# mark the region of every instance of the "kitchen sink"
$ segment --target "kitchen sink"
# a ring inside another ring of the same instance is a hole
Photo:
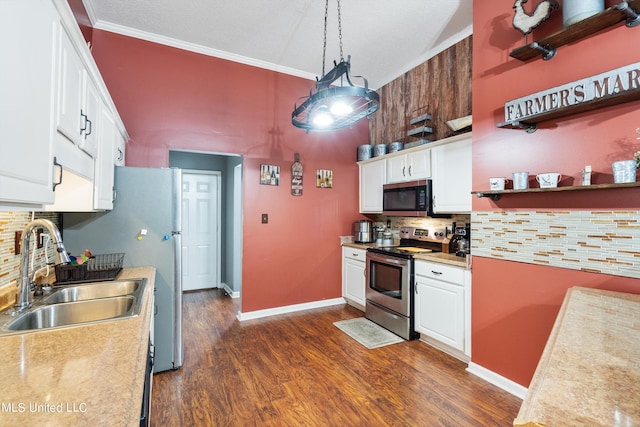
[[[140,300],[132,295],[65,303],[41,306],[21,314],[13,321],[6,326],[9,331],[25,331],[61,327],[124,317],[130,317],[140,313]]]
[[[43,304],[50,304],[80,301],[135,294],[139,296],[144,288],[142,278],[137,280],[128,280],[100,282],[67,286],[59,288],[43,299]]]

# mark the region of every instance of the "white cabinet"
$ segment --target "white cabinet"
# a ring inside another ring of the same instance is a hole
[[[470,298],[471,276],[469,270],[462,268],[438,263],[416,260],[415,265],[415,328],[417,332],[421,333],[424,340],[462,359],[470,358],[470,337],[471,333]]]
[[[20,208],[37,209],[54,200],[53,183],[54,170],[52,157],[53,135],[52,104],[55,97],[54,79],[52,75],[55,71],[59,25],[56,11],[51,2],[45,2],[36,8],[31,1],[1,1],[0,6],[0,38],[4,41],[0,58],[2,73],[0,80],[0,126],[2,130],[2,153],[0,157],[0,206],[3,210]]]
[[[426,179],[431,177],[431,155],[429,148],[420,146],[405,153],[399,153],[387,157],[387,183],[391,183],[402,182]]]
[[[113,183],[113,169],[116,159],[115,144],[122,148],[120,154],[123,162],[126,132],[70,8],[67,0],[5,0],[0,3],[0,35],[5,40],[16,41],[5,43],[2,58],[3,77],[0,81],[0,113],[5,149],[0,157],[0,209],[23,209],[59,211],[109,210]]]
[[[94,197],[94,204],[93,208],[97,210],[109,210],[113,208],[114,174],[114,152],[120,135],[113,118],[107,108],[102,108],[100,115],[100,126],[98,130],[98,155],[95,160]]]
[[[59,73],[58,82],[57,128],[59,132],[80,148],[92,156],[96,155],[97,147],[97,123],[100,106],[100,100],[98,92],[87,71],[66,30],[64,28],[60,33]]]
[[[435,146],[431,149],[433,190],[433,207],[435,213],[471,213],[472,195],[472,156],[471,133],[467,133],[457,137],[451,138],[452,141]]]
[[[342,281],[343,297],[350,303],[363,311],[366,303],[365,291],[366,250],[348,247],[342,247]]]
[[[383,208],[383,185],[386,184],[386,159],[380,159],[378,160],[369,160],[359,164],[359,209],[361,213],[381,213]]]

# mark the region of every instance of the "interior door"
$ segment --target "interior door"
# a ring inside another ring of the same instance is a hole
[[[182,230],[183,290],[186,291],[220,287],[221,256],[220,252],[221,242],[220,230],[221,212],[221,172],[191,171],[184,170],[183,175],[183,189]]]

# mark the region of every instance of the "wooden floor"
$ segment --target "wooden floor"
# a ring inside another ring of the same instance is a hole
[[[466,372],[465,364],[419,341],[404,342],[369,351],[333,325],[334,321],[364,316],[351,306],[337,306],[241,322],[236,319],[239,300],[231,300],[221,289],[184,294],[184,337],[185,363],[179,370],[156,374],[154,378],[151,421],[153,426],[478,426],[509,426],[517,414],[521,400]]]

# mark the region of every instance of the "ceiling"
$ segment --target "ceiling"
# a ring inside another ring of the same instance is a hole
[[[322,0],[127,0],[82,0],[94,28],[105,30],[310,79],[322,76],[322,62],[325,4]],[[391,81],[472,33],[472,0],[343,0],[341,4],[342,38],[344,59],[351,55],[351,75],[366,77],[370,87],[376,89]],[[340,58],[336,0],[329,0],[325,73],[329,71]]]

